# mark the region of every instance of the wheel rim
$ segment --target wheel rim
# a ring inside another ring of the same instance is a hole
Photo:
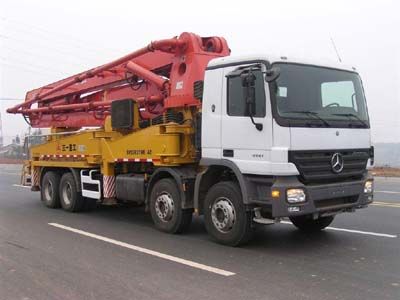
[[[155,211],[159,219],[164,222],[167,222],[171,220],[173,216],[174,212],[174,203],[173,199],[169,193],[165,192],[163,192],[156,198],[155,205]]]
[[[64,203],[68,206],[71,204],[72,196],[72,189],[71,184],[67,182],[64,186],[62,191],[63,199]]]
[[[47,201],[51,201],[53,193],[53,187],[51,181],[48,181],[44,188],[44,193],[46,202]]]
[[[236,213],[233,205],[231,201],[227,198],[218,198],[212,206],[211,211],[211,217],[213,224],[217,230],[223,233],[226,233],[233,229],[236,219]]]

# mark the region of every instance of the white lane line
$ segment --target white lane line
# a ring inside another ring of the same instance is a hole
[[[20,173],[16,173],[6,172],[1,172],[0,170],[0,174],[3,175],[22,175]]]
[[[396,235],[380,233],[371,232],[363,231],[348,229],[332,227],[328,227],[325,229],[335,231],[340,231],[344,232],[353,233],[359,234],[376,236],[381,237],[393,238],[397,238],[398,236]],[[288,221],[281,221],[280,223],[284,224],[288,224],[292,225],[292,223]]]
[[[395,194],[400,194],[400,192],[398,191],[385,191],[375,190],[374,192],[380,193]]]
[[[400,208],[400,203],[385,202],[381,202],[375,201],[369,205],[374,206],[387,207]]]
[[[109,243],[143,253],[174,262],[213,273],[224,276],[231,276],[236,275],[235,273],[217,268],[209,266],[188,260],[177,257],[159,252],[137,246],[116,240],[95,234],[60,224],[56,223],[48,223],[48,225],[76,233],[85,236],[89,237]]]
[[[13,186],[24,188],[31,188],[31,186],[26,186],[18,184],[13,184]]]

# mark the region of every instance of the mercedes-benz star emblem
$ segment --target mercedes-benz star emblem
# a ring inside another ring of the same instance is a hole
[[[343,156],[339,153],[334,153],[332,156],[331,161],[331,165],[333,172],[338,173],[339,173],[343,170],[344,164]]]

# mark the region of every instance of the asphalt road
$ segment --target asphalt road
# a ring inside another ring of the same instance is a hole
[[[400,299],[400,180],[377,178],[376,183],[375,204],[357,213],[339,215],[329,229],[317,235],[306,235],[299,232],[290,224],[279,224],[261,228],[252,243],[242,248],[229,248],[211,242],[206,233],[201,218],[196,218],[189,234],[181,235],[169,235],[161,233],[154,229],[150,217],[142,212],[141,208],[101,207],[90,213],[73,214],[45,208],[39,201],[39,194],[15,185],[19,180],[19,169],[14,166],[0,166],[0,300],[27,299],[260,299],[363,299]]]

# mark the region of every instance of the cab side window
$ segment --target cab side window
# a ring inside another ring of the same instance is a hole
[[[240,76],[233,77],[228,77],[227,86],[228,89],[227,94],[227,112],[229,116],[249,116],[248,109],[246,102],[246,88],[242,86],[242,80]],[[256,70],[252,72],[256,76],[255,87],[255,113],[254,117],[265,117],[266,111],[266,103],[263,74],[261,70]]]

